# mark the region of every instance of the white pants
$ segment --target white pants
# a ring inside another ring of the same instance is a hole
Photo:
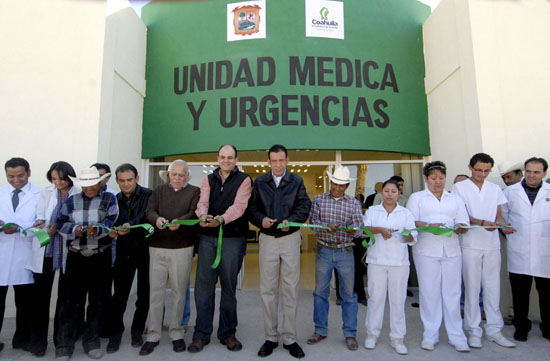
[[[499,305],[500,301],[500,275],[501,255],[500,250],[482,250],[462,248],[463,279],[465,287],[464,324],[464,328],[472,335],[482,337],[482,330],[480,326],[481,320],[481,313],[479,303],[479,293],[482,288],[483,307],[486,315],[485,331],[487,335],[493,335],[502,331],[503,323],[503,319],[501,314]]]
[[[184,332],[181,322],[183,316],[187,286],[190,276],[194,246],[180,249],[149,248],[150,264],[150,304],[148,318],[147,333],[146,340],[150,342],[155,342],[159,341],[161,335],[165,293],[169,281],[170,284],[173,300],[173,308],[170,315],[169,332],[169,337],[173,340],[183,339]]]
[[[390,308],[390,338],[395,339],[403,339],[406,333],[405,305],[407,285],[409,273],[409,266],[387,266],[372,264],[368,264],[368,292],[369,296],[365,326],[368,334],[378,338],[383,324],[384,312],[387,294]]]
[[[460,312],[461,280],[461,256],[451,257],[433,257],[421,255],[413,249],[415,264],[419,283],[420,313],[424,327],[423,340],[434,343],[439,342],[439,330],[443,319],[450,343],[454,345],[461,344],[467,344],[467,340],[462,328],[462,320]]]

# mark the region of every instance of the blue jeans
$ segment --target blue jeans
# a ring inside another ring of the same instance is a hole
[[[188,282],[185,301],[184,312],[182,320],[181,325],[188,325],[190,318],[191,314],[190,303],[190,282]]]
[[[328,299],[330,292],[330,281],[333,269],[336,268],[339,276],[339,290],[343,300],[342,307],[343,333],[345,337],[355,337],[357,326],[357,315],[358,309],[357,296],[353,289],[354,287],[354,259],[352,247],[347,247],[344,249],[332,249],[321,245],[317,245],[316,260],[316,275],[314,297],[314,312],[313,319],[315,326],[315,332],[323,336],[327,336],[328,330],[328,318],[329,304]]]
[[[238,322],[237,317],[237,301],[236,297],[237,277],[242,265],[246,247],[246,239],[242,237],[224,237],[221,254],[221,260],[216,270],[210,267],[216,257],[217,237],[201,235],[199,243],[198,259],[195,286],[195,301],[197,314],[193,339],[210,339],[213,329],[213,321],[215,306],[215,289],[218,276],[221,284],[221,294],[219,310],[219,322],[217,336],[220,339],[235,335]]]

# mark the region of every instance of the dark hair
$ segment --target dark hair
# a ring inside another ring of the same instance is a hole
[[[388,179],[393,180],[394,180],[398,182],[404,182],[404,180],[401,176],[395,175],[393,176]]]
[[[30,167],[29,162],[22,158],[15,157],[10,159],[5,163],[5,170],[7,170],[7,168],[14,168],[22,166],[28,174]]]
[[[228,144],[223,144],[225,145],[221,145],[218,150],[218,155],[220,151],[220,150],[225,147],[227,146],[231,147],[234,151],[235,155],[236,158],[238,153],[238,152],[236,147],[234,145]]]
[[[395,185],[398,191],[399,191],[399,185],[397,180],[396,179],[392,179],[393,177],[387,180],[383,183],[382,189],[384,189],[387,184],[391,184]]]
[[[286,147],[283,147],[285,146],[278,144],[276,144],[272,146],[271,147],[268,151],[268,159],[270,159],[270,154],[273,153],[284,152],[285,154],[285,158],[289,157],[288,156],[288,153]]]
[[[52,178],[51,173],[55,170],[58,174],[61,179],[65,181],[69,182],[70,186],[73,187],[73,180],[68,176],[76,177],[75,171],[73,167],[68,163],[64,161],[59,161],[52,164],[46,175],[48,181],[52,184]]]
[[[124,163],[116,168],[115,174],[116,176],[117,177],[119,173],[124,172],[130,171],[133,172],[135,177],[139,176],[138,175],[138,172],[136,168],[131,164],[127,163]]]
[[[541,163],[543,166],[543,171],[545,171],[546,172],[548,168],[548,164],[546,160],[544,158],[536,157],[531,157],[524,162],[524,167],[526,167],[528,163]]]
[[[494,165],[494,159],[489,155],[485,153],[477,153],[471,157],[469,164],[473,168],[475,164],[479,162],[482,163],[490,163],[492,168]]]
[[[95,163],[90,166],[91,167],[95,167],[99,170],[101,169],[106,171],[107,173],[111,173],[111,169],[110,169],[109,165],[108,165],[104,163]]]
[[[455,180],[457,177],[464,177],[468,179],[471,177],[465,174],[458,174],[455,176]]]
[[[439,170],[442,174],[446,175],[446,165],[441,161],[434,161],[428,163],[424,165],[423,170],[423,175],[427,177],[434,171]]]

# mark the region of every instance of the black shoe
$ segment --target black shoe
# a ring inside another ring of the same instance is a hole
[[[187,350],[192,353],[196,353],[202,351],[204,347],[210,343],[210,339],[193,339]]]
[[[120,346],[120,340],[110,339],[106,349],[107,354],[108,353],[114,353],[118,351]]]
[[[415,308],[419,308],[419,303],[417,302],[415,302],[410,305]]]
[[[514,336],[514,338],[516,341],[525,342],[527,341],[527,333],[519,332],[520,331],[515,331]]]
[[[4,347],[4,343],[2,342],[0,342],[0,351],[2,351]]]
[[[305,354],[300,346],[295,342],[293,344],[287,345],[283,345],[283,348],[287,349],[289,351],[290,355],[296,358],[301,358],[305,357]]]
[[[368,300],[366,299],[362,299],[358,301],[358,303],[364,305],[366,308],[368,305]]]
[[[159,345],[159,342],[152,342],[146,341],[148,342],[145,342],[139,352],[140,353],[138,354],[143,356],[151,354],[156,346]]]
[[[335,302],[335,304],[339,306],[342,305],[343,300],[341,298],[337,298]]]
[[[36,357],[44,357],[46,353],[46,350],[39,350],[37,351],[31,351],[31,354]]]
[[[132,347],[139,347],[143,345],[144,341],[143,342],[143,337],[140,335],[133,335],[132,338],[131,343]]]
[[[184,352],[186,348],[185,342],[183,339],[180,339],[172,341],[173,347],[173,351],[176,352]]]
[[[407,291],[407,297],[413,297],[414,295],[412,291],[408,290]]]
[[[21,350],[29,352],[30,350],[27,343],[24,343],[12,342],[12,348],[16,350],[22,349]]]
[[[266,357],[272,354],[273,350],[278,347],[278,343],[267,340],[266,340],[264,344],[263,344],[258,352],[258,356],[261,357]]]

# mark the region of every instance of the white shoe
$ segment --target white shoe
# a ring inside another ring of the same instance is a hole
[[[397,353],[401,355],[407,355],[408,353],[407,347],[404,344],[402,339],[391,339],[391,344],[392,348],[394,348]]]
[[[435,349],[435,345],[437,344],[429,341],[423,340],[421,344],[421,348],[425,350],[432,351]]]
[[[94,359],[98,359],[102,358],[103,354],[101,350],[102,349],[93,349],[89,351],[88,352],[87,354],[89,358]]]
[[[375,336],[371,335],[367,335],[366,340],[365,338],[364,347],[367,349],[371,349],[369,350],[375,349],[377,339]]]
[[[470,349],[468,345],[466,344],[457,344],[455,345],[451,344],[455,349],[456,351],[461,352],[470,352]]]
[[[499,332],[492,335],[485,335],[486,339],[490,341],[494,342],[503,347],[513,348],[516,347],[516,343],[508,339],[504,336],[503,336],[501,332]]]
[[[479,349],[483,347],[481,337],[476,336],[474,335],[470,335],[468,339],[468,345],[473,348],[477,348]]]

